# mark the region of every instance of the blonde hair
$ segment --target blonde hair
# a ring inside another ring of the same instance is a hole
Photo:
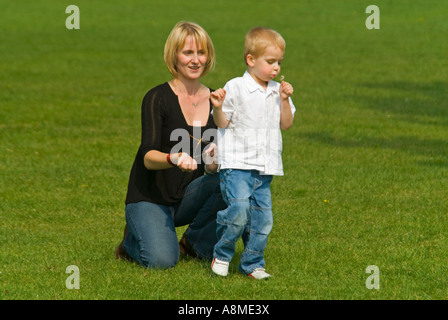
[[[266,48],[272,45],[276,46],[284,52],[286,45],[285,41],[281,35],[276,31],[272,29],[264,27],[255,27],[250,30],[246,35],[245,39],[244,52],[244,59],[247,65],[247,55],[251,54],[255,58],[261,56],[264,52]]]
[[[215,62],[215,53],[213,44],[208,34],[202,27],[195,23],[184,21],[180,21],[174,26],[167,39],[164,50],[164,61],[170,72],[176,79],[178,77],[177,66],[177,56],[179,52],[184,47],[187,36],[193,36],[194,39],[199,47],[203,49],[207,58],[205,67],[201,77],[207,75],[210,70],[214,68]]]

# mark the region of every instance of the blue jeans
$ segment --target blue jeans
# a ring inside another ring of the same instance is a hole
[[[137,262],[147,268],[170,268],[177,264],[179,257],[179,245],[175,227],[190,224],[185,233],[188,242],[200,258],[212,259],[213,248],[217,241],[216,232],[216,212],[226,207],[220,192],[218,174],[211,175],[207,174],[191,182],[186,190],[182,201],[178,204],[170,206],[161,205],[149,202],[139,202],[126,205],[126,221],[129,231],[123,243],[124,250]]]
[[[215,246],[213,256],[224,261],[231,261],[235,251],[235,245],[238,239],[242,237],[244,248],[241,258],[239,268],[242,273],[249,274],[257,268],[261,268],[265,267],[264,252],[267,244],[268,236],[272,228],[273,222],[272,206],[270,186],[273,177],[269,175],[260,175],[258,171],[251,170],[224,169],[220,171],[220,181],[222,196],[228,207],[217,214],[217,229],[218,241]]]

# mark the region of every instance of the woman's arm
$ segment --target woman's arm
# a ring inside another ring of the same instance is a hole
[[[147,170],[161,170],[170,168],[176,166],[183,171],[189,172],[197,169],[197,164],[195,160],[190,157],[187,153],[176,153],[170,154],[159,151],[162,147],[162,127],[164,119],[162,115],[164,112],[166,102],[161,89],[158,87],[149,91],[144,98],[142,105],[142,112],[141,114],[142,128],[141,147],[144,154],[143,162]]]

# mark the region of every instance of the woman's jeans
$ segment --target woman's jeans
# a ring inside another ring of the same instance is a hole
[[[273,176],[269,175],[260,175],[258,171],[251,170],[224,169],[220,171],[220,180],[222,196],[228,207],[224,210],[218,212],[217,217],[217,229],[218,241],[214,249],[214,257],[224,261],[230,262],[235,252],[235,245],[238,239],[242,236],[244,246],[244,250],[241,256],[239,268],[242,273],[246,274],[250,274],[257,268],[264,268],[265,264],[264,257],[264,252],[273,223],[272,205],[270,187]]]
[[[172,206],[161,205],[149,202],[141,202],[126,205],[126,221],[129,231],[123,243],[125,251],[137,262],[147,268],[169,268],[175,266],[179,258],[179,245],[175,227],[189,225],[184,235],[188,242],[199,257],[211,259],[213,254],[213,248],[217,241],[216,230],[216,213],[226,207],[221,195],[220,191],[218,174],[207,174],[191,182],[185,192],[184,197],[180,203]]]

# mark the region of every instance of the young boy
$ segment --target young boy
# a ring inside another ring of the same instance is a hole
[[[256,279],[264,279],[271,276],[265,271],[264,252],[273,221],[270,184],[274,175],[284,175],[281,156],[282,148],[281,129],[286,130],[292,126],[295,108],[290,97],[293,92],[292,85],[283,81],[279,83],[272,80],[279,75],[285,49],[285,42],[281,35],[274,30],[262,27],[255,27],[246,34],[244,53],[247,70],[243,76],[231,80],[221,89],[214,91],[211,95],[214,121],[218,127],[218,159],[221,189],[224,199],[228,206],[225,210],[217,212],[217,229],[218,241],[214,248],[214,257],[211,268],[215,274],[227,276],[229,264],[234,254],[236,241],[242,236],[244,248],[239,267],[242,273]]]

